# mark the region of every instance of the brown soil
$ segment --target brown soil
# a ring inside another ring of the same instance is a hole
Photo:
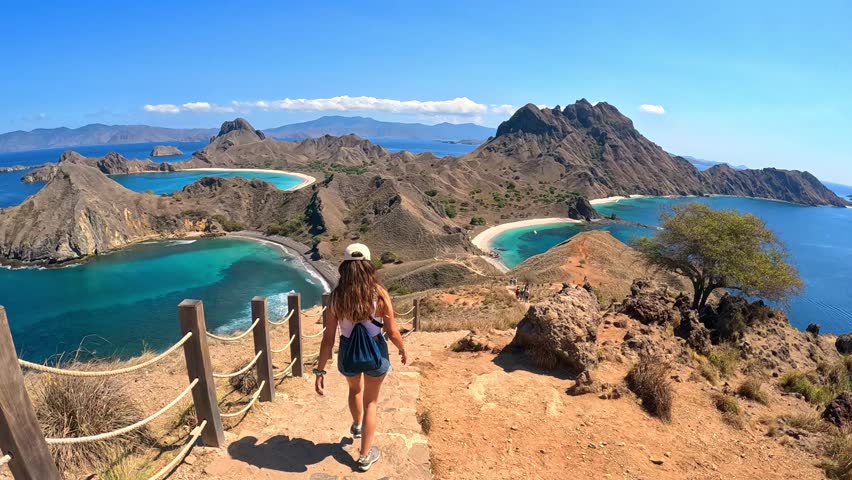
[[[742,431],[727,424],[713,404],[712,395],[718,389],[703,381],[689,381],[693,369],[680,365],[673,371],[675,398],[672,423],[667,424],[648,415],[630,393],[616,400],[604,400],[593,394],[569,396],[566,392],[576,381],[530,368],[521,354],[457,353],[435,344],[429,364],[422,367],[423,381],[420,410],[429,411],[433,421],[429,437],[435,478],[569,478],[722,479],[746,478],[779,479],[823,479],[822,471],[816,467],[818,458],[795,446],[787,446],[789,437],[771,438],[760,420],[813,410],[802,401],[783,395],[769,384],[763,385],[770,397],[769,407],[740,399],[745,411],[746,425]],[[592,372],[596,382],[622,384],[631,363],[618,352],[625,330],[604,323],[600,331],[601,341],[611,340],[603,355],[618,360],[606,360]],[[512,332],[493,332],[488,341],[505,345],[512,339]],[[627,328],[638,328],[631,320]],[[738,379],[728,382],[738,386]]]

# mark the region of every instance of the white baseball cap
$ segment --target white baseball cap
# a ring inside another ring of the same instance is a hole
[[[355,243],[346,247],[344,255],[344,260],[371,260],[371,256],[369,248],[365,244]]]

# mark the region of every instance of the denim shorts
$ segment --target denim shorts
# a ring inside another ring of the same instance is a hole
[[[391,369],[387,348],[380,348],[382,358],[380,367],[377,369],[365,372],[363,374],[373,377],[381,377],[387,374]],[[338,354],[337,365],[339,371],[343,376],[352,377],[359,375],[359,373],[352,373],[344,371],[342,361],[343,356],[342,353],[348,346],[349,338],[341,335],[340,338],[340,346]]]

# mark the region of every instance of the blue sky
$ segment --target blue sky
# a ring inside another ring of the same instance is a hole
[[[564,105],[580,98],[611,103],[631,118],[642,133],[671,152],[755,167],[805,168],[825,179],[852,184],[852,28],[852,3],[843,1],[655,2],[489,1],[361,2],[17,2],[5,4],[0,26],[4,34],[0,83],[0,131],[102,123],[117,124],[139,123],[179,127],[210,127],[241,114],[261,129],[328,114],[363,115],[386,120],[432,123],[473,121],[494,127],[522,104]]]

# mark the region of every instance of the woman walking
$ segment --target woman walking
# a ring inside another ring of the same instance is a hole
[[[367,471],[380,457],[379,448],[372,445],[377,423],[377,403],[381,385],[390,368],[388,346],[382,334],[383,329],[400,352],[402,365],[408,364],[402,336],[396,324],[392,304],[388,292],[379,282],[367,246],[360,244],[353,244],[346,247],[344,259],[339,268],[340,279],[338,284],[331,294],[326,314],[326,324],[317,366],[314,370],[316,376],[315,389],[319,395],[324,395],[326,362],[331,358],[338,326],[340,330],[340,345],[337,364],[338,370],[347,379],[349,391],[348,403],[353,422],[350,431],[354,438],[361,438],[360,456],[357,463],[360,471]]]

